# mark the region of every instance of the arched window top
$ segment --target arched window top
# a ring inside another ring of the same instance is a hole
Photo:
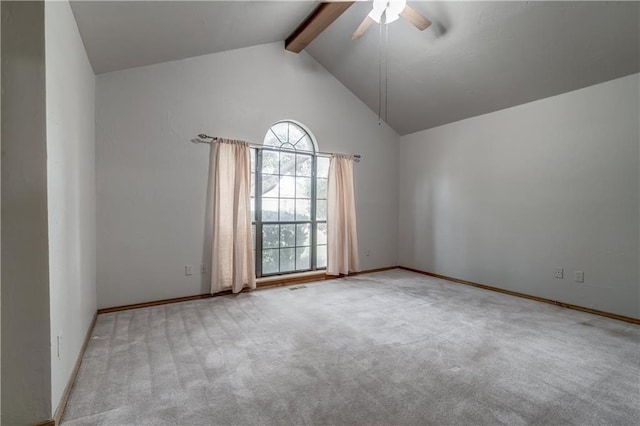
[[[314,153],[316,152],[316,145],[310,133],[303,127],[299,124],[292,121],[280,121],[271,126],[267,132],[264,139],[263,145],[281,149]]]

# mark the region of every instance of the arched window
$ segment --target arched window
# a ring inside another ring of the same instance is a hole
[[[278,148],[285,150],[289,150],[316,153],[316,144],[307,130],[297,123],[290,121],[281,121],[273,125],[267,132],[262,145]]]
[[[322,269],[326,268],[326,215],[327,181],[329,158],[317,155],[317,145],[311,133],[300,124],[292,121],[281,121],[273,125],[266,133],[262,148],[254,149],[252,159],[252,201],[254,224],[254,245],[256,256],[256,272],[258,276],[264,276]]]

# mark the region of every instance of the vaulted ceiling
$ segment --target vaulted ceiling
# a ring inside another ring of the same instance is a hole
[[[282,40],[318,5],[314,2],[282,1],[72,1],[71,6],[90,61],[96,74],[235,49]]]
[[[401,135],[566,92],[640,71],[640,2],[423,2],[409,1],[411,5],[435,23],[423,33],[401,20],[388,25],[388,58],[381,63],[387,70],[387,122]],[[99,73],[282,40],[316,7],[314,2],[286,1],[264,2],[71,2],[94,72]],[[375,112],[379,110],[380,30],[375,23],[361,39],[352,42],[351,34],[371,8],[371,3],[356,2],[305,49],[311,55]]]

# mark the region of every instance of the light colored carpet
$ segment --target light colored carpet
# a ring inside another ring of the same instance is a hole
[[[403,425],[473,425],[520,424],[640,425],[640,326],[435,279],[401,270],[391,271],[306,285],[300,289],[281,288],[109,314],[99,316],[63,419],[65,425]]]

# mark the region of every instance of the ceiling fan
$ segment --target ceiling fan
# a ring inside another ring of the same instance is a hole
[[[364,19],[353,34],[351,39],[355,40],[360,38],[373,22],[388,24],[398,19],[400,16],[422,31],[429,27],[432,22],[417,11],[408,5],[406,0],[373,0],[373,9]]]

